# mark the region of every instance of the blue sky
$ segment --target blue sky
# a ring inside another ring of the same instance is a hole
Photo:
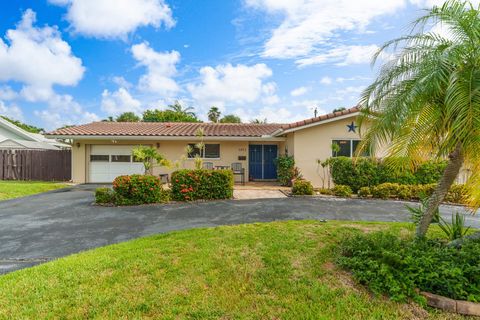
[[[421,14],[421,9],[440,2],[432,0],[205,0],[33,0],[29,1],[2,1],[0,7],[0,113],[48,129],[65,125],[95,121],[127,111],[139,113],[148,108],[164,108],[175,100],[192,107],[202,119],[206,119],[206,112],[214,104],[225,114],[237,113],[245,122],[255,118],[267,118],[269,122],[290,122],[313,116],[314,106],[322,114],[338,107],[350,107],[356,104],[361,91],[376,76],[370,65],[370,56],[383,42],[406,32],[410,21]]]

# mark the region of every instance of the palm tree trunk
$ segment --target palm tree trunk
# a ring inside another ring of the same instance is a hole
[[[423,238],[426,234],[436,211],[444,199],[450,187],[454,182],[463,164],[464,160],[461,144],[457,144],[456,148],[449,156],[449,161],[442,177],[436,188],[428,201],[426,210],[423,215],[417,227],[416,234],[417,238]]]

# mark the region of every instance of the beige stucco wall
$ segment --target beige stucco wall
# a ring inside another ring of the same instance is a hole
[[[329,176],[327,171],[323,170],[322,166],[318,164],[318,160],[322,161],[332,156],[332,152],[331,148],[332,140],[351,139],[360,139],[357,127],[357,133],[348,132],[347,125],[354,121],[355,117],[351,117],[326,123],[289,133],[287,141],[293,140],[294,156],[296,164],[305,179],[310,180],[315,187],[327,186]]]
[[[83,183],[88,182],[88,170],[90,146],[94,144],[99,145],[149,145],[157,147],[158,142],[158,151],[169,160],[177,165],[171,168],[163,167],[154,167],[154,174],[167,173],[169,174],[175,170],[181,168],[194,168],[194,159],[184,159],[186,145],[190,143],[196,143],[199,141],[194,139],[192,140],[173,141],[151,140],[117,141],[113,144],[111,140],[75,140],[72,149],[72,180],[76,183]],[[220,143],[220,159],[204,159],[205,162],[212,162],[214,166],[229,166],[235,162],[240,162],[246,170],[246,179],[248,179],[248,145],[258,143],[267,143],[267,142],[243,141],[210,141],[205,141],[205,143]],[[246,160],[238,160],[238,156],[244,156]],[[268,142],[270,144],[278,144],[278,142]],[[241,179],[237,175],[236,180]],[[79,143],[79,148],[76,144]]]

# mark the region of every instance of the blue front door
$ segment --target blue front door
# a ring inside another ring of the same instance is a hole
[[[249,173],[250,179],[262,179],[263,175],[263,146],[261,145],[250,145],[249,148]]]
[[[277,178],[277,172],[275,162],[278,153],[278,149],[277,145],[249,145],[249,175],[250,179],[257,180],[265,179],[272,180]]]

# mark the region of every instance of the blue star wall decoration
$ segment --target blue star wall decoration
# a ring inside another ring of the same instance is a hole
[[[352,132],[356,133],[356,129],[358,126],[357,127],[353,121],[352,122],[352,123],[348,125],[347,124],[348,132]]]

